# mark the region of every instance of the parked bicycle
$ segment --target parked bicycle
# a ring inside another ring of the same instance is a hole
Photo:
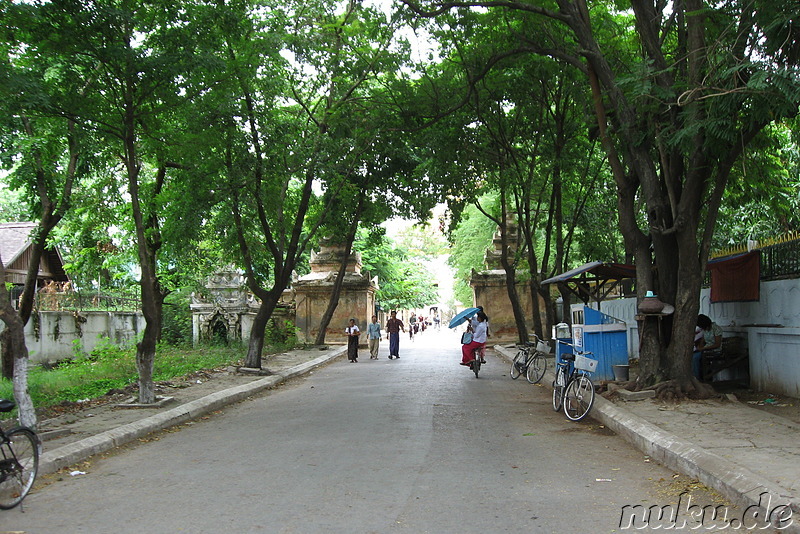
[[[0,427],[0,509],[10,509],[20,504],[32,488],[37,475],[41,445],[38,435],[32,429],[22,426],[17,426],[5,431]],[[0,399],[0,412],[10,412],[15,406],[14,401]]]
[[[528,381],[532,384],[538,383],[542,378],[546,370],[546,357],[549,352],[549,347],[547,343],[534,334],[534,341],[529,341],[526,343],[517,345],[518,351],[512,362],[510,375],[512,379],[517,379],[521,374],[525,374]]]
[[[586,356],[594,353],[579,350],[576,346],[567,343],[558,342],[573,347],[574,354],[564,354],[556,361],[556,375],[553,385],[553,411],[563,410],[567,418],[573,421],[579,421],[587,416],[593,405],[595,394],[594,386],[590,378],[591,373],[596,367],[598,361]]]

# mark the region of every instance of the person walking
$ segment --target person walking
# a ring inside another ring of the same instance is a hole
[[[381,336],[381,326],[378,322],[377,315],[372,315],[372,321],[368,326],[367,330],[368,340],[368,344],[370,355],[370,359],[378,360],[378,353]]]
[[[352,317],[349,321],[349,325],[345,330],[345,334],[348,338],[348,344],[347,353],[350,363],[357,363],[358,353],[358,347],[360,332],[355,320]]]
[[[410,317],[409,320],[410,325],[409,330],[409,335],[411,340],[413,340],[414,336],[417,332],[417,318],[415,312],[412,312]]]
[[[391,311],[390,318],[386,323],[387,338],[389,341],[389,359],[400,358],[399,353],[399,333],[401,329],[405,333],[404,323],[396,317],[396,311]]]

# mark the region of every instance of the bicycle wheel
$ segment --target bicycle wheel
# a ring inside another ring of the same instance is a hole
[[[19,427],[11,430],[7,433],[8,442],[0,445],[0,452],[2,456],[0,460],[0,509],[9,509],[18,505],[25,497],[33,485],[38,471],[39,455],[39,440],[33,431],[24,427]]]
[[[524,350],[519,350],[512,362],[510,375],[512,379],[517,379],[521,374],[523,370],[527,355]]]
[[[553,393],[552,404],[554,411],[558,411],[562,408],[564,390],[566,386],[566,373],[563,367],[558,366],[556,372],[556,377],[553,383]]]
[[[546,360],[537,351],[528,363],[526,377],[529,383],[534,384],[538,383],[543,377],[546,370]]]
[[[564,412],[568,419],[574,421],[578,421],[584,418],[592,408],[595,395],[594,387],[590,379],[584,375],[580,375],[570,382],[566,389],[564,396]]]
[[[480,356],[480,354],[476,354],[476,358],[473,363],[472,368],[473,371],[476,377],[477,379],[478,377],[481,365]]]

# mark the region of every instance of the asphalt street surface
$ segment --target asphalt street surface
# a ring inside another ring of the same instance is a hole
[[[551,389],[508,378],[508,364],[490,354],[479,378],[460,364],[458,333],[428,331],[412,340],[401,336],[399,360],[388,360],[388,344],[384,337],[377,362],[362,349],[358,363],[352,364],[343,357],[310,374],[220,412],[87,462],[82,473],[64,476],[26,498],[24,510],[0,511],[0,532],[53,533],[353,533],[618,532],[623,505],[665,505],[677,498],[672,484],[677,475],[652,462],[595,421],[571,422],[551,408]]]

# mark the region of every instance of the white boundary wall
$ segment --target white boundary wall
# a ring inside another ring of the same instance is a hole
[[[145,326],[144,318],[140,312],[81,312],[77,315],[68,311],[39,312],[39,335],[35,332],[34,316],[25,327],[25,338],[31,362],[36,363],[50,362],[75,356],[76,344],[80,350],[88,353],[98,345],[103,338],[107,338],[113,343],[119,345],[135,342]],[[6,326],[0,321],[0,332]]]
[[[760,301],[754,302],[710,303],[710,289],[703,289],[701,293],[700,312],[706,314],[722,328],[724,337],[739,336],[745,338],[748,343],[751,387],[763,391],[783,394],[800,398],[800,279],[760,282]],[[638,327],[634,317],[636,312],[636,298],[628,298],[602,302],[599,308],[602,312],[624,321],[627,325],[629,357],[633,359],[638,358],[639,336]],[[597,304],[592,302],[591,307],[597,309]]]

